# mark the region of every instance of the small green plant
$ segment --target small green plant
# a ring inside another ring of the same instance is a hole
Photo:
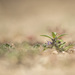
[[[52,32],[52,36],[44,35],[40,35],[46,37],[51,39],[52,40],[47,42],[49,43],[43,45],[45,51],[47,48],[54,48],[54,46],[56,50],[60,52],[69,50],[69,49],[73,47],[73,45],[72,44],[66,45],[66,41],[65,43],[62,39],[61,41],[61,37],[66,35],[68,34],[62,34],[58,36],[57,37],[57,33],[56,32]]]

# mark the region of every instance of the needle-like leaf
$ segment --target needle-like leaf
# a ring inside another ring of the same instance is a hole
[[[69,45],[64,48],[65,50],[66,51],[74,46],[74,45],[71,44]]]
[[[39,35],[42,36],[47,37],[51,39],[52,39],[52,37],[47,35]]]
[[[58,38],[59,38],[65,35],[68,35],[66,34],[62,34],[57,37]]]

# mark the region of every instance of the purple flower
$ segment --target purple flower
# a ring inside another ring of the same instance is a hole
[[[47,45],[49,45],[53,43],[51,41],[47,41]]]

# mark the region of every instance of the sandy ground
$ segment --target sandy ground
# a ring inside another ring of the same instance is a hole
[[[6,60],[0,59],[0,75],[75,75],[75,55],[73,54],[59,54],[57,55],[53,54],[53,55],[39,56],[36,57],[35,60],[30,59],[28,58],[25,60],[22,61],[26,64],[16,64],[12,62],[5,59]],[[28,63],[25,63],[26,62]]]

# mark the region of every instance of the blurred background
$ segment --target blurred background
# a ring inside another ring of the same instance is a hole
[[[71,34],[75,32],[74,27],[75,29],[75,20],[74,22],[75,18],[75,1],[73,0],[42,0],[44,1],[40,0],[0,0],[0,41],[5,40],[19,41],[25,40],[26,35],[27,36],[34,35],[36,36],[37,35],[48,33],[47,30],[50,27],[51,30],[52,28],[58,26],[59,29],[61,27],[64,28],[70,33],[68,34]]]
[[[75,0],[0,0],[0,75],[39,75],[75,75],[75,52],[71,53],[64,52],[60,53],[59,53],[56,51],[53,53],[50,52],[51,50],[41,51],[43,50],[42,47],[38,48],[33,48],[32,43],[34,42],[38,43],[37,42],[43,43],[44,42],[46,43],[48,39],[40,36],[41,35],[46,34],[50,35],[52,31],[53,32],[57,32],[59,34],[65,33],[69,34],[64,38],[63,37],[64,41],[75,42],[75,5]],[[75,48],[72,50],[75,51]],[[19,42],[18,43],[14,43],[15,42]],[[14,42],[12,43],[10,42]]]

